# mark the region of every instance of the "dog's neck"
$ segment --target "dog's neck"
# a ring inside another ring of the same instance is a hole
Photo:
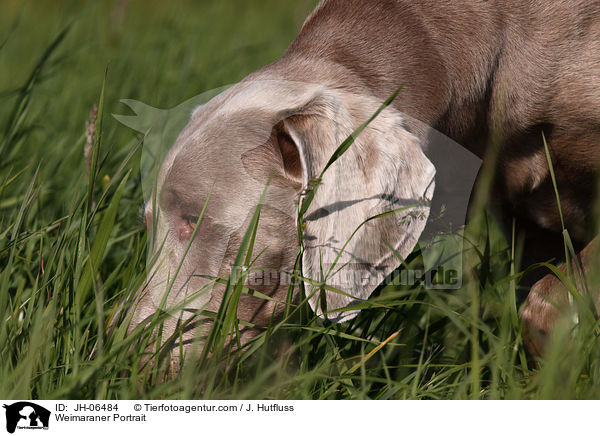
[[[378,0],[327,0],[320,5],[306,21],[299,35],[280,60],[266,67],[256,74],[274,74],[284,79],[324,84],[333,88],[343,88],[355,93],[369,93],[383,101],[402,86],[401,93],[393,104],[399,110],[437,129],[479,155],[484,154],[481,138],[489,135],[488,110],[492,83],[498,56],[502,43],[502,19],[493,14],[490,7],[483,3],[446,6],[439,5],[440,22],[427,18],[409,1],[382,2]],[[454,8],[460,7],[460,15],[453,18]],[[481,28],[488,29],[482,34]]]

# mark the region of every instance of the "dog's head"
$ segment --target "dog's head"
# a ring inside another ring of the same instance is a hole
[[[195,293],[188,306],[196,309],[217,310],[223,296],[222,286],[214,284],[210,277],[228,277],[243,236],[268,182],[254,244],[252,269],[258,271],[248,285],[272,299],[260,299],[244,293],[238,307],[238,318],[257,325],[264,325],[283,311],[291,273],[299,252],[297,221],[300,205],[310,190],[317,190],[305,214],[302,235],[302,273],[311,306],[316,313],[335,321],[344,321],[357,315],[351,306],[368,297],[377,286],[413,249],[426,223],[434,187],[434,167],[425,156],[416,137],[407,130],[401,114],[390,107],[384,110],[355,138],[351,146],[319,177],[339,146],[376,112],[382,103],[373,98],[311,84],[274,80],[245,80],[194,111],[191,119],[162,163],[154,194],[145,207],[145,223],[154,240],[153,251],[157,260],[145,285],[137,316],[138,321],[155,311],[162,302],[170,306]],[[318,293],[320,283],[326,283],[330,290]],[[176,316],[186,318],[186,310]]]

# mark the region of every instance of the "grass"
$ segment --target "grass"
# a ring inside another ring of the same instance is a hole
[[[204,91],[236,81],[278,57],[292,39],[315,2],[283,2],[279,0],[232,0],[225,2],[180,2],[177,9],[158,1],[63,2],[60,8],[50,1],[24,2],[5,0],[0,25],[0,320],[0,398],[128,399],[132,398],[309,399],[467,399],[599,398],[600,392],[600,355],[596,318],[583,299],[572,299],[579,323],[566,316],[552,341],[547,356],[537,363],[528,361],[522,342],[516,295],[521,275],[519,235],[503,236],[495,220],[483,209],[475,215],[466,232],[465,285],[456,291],[429,290],[421,286],[386,285],[354,321],[339,325],[316,319],[305,302],[290,308],[290,316],[273,325],[242,352],[203,354],[190,370],[169,378],[167,366],[141,366],[152,332],[159,332],[164,314],[156,314],[151,327],[126,334],[124,324],[110,330],[110,322],[144,279],[146,266],[146,237],[138,218],[143,199],[139,167],[142,137],[118,122],[109,114],[127,112],[119,99],[136,99],[157,107],[172,107]],[[229,309],[244,290],[242,275],[229,278],[228,295],[210,339],[215,344],[226,344],[227,334],[238,326]],[[238,266],[249,266],[252,259],[252,226],[238,258]],[[98,110],[94,133],[88,136],[85,125],[95,104]],[[408,260],[408,264],[420,264],[418,250]]]

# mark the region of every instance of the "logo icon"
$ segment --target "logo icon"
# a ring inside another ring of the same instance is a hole
[[[48,429],[51,412],[43,407],[31,402],[22,401],[14,403],[11,405],[2,405],[6,410],[6,428],[9,433],[14,433],[17,428],[22,429]]]

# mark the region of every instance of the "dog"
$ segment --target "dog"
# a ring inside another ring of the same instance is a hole
[[[367,298],[377,286],[414,249],[431,213],[431,202],[444,184],[437,176],[441,172],[425,153],[423,124],[439,131],[495,169],[489,194],[498,213],[509,227],[514,219],[526,233],[525,251],[531,260],[550,260],[552,242],[562,248],[562,225],[544,144],[546,140],[558,186],[564,223],[581,253],[585,272],[595,263],[592,217],[600,137],[600,1],[594,0],[323,0],[306,20],[299,34],[279,60],[255,72],[195,110],[161,165],[154,196],[144,207],[144,221],[154,241],[153,254],[164,253],[139,291],[131,326],[145,323],[160,308],[175,305],[188,295],[196,296],[186,307],[218,312],[225,288],[210,278],[228,276],[262,195],[253,253],[260,253],[252,268],[274,271],[276,278],[253,288],[270,298],[241,294],[236,316],[247,324],[239,333],[240,344],[247,342],[259,328],[282,316],[289,287],[282,271],[294,271],[299,252],[298,225],[302,225],[302,276],[313,282],[306,290],[314,313],[339,323],[352,318],[360,311],[351,307]],[[530,350],[540,352],[567,296],[559,280],[549,274],[534,283],[521,314]],[[350,264],[367,280],[342,281],[330,276],[328,291],[318,292],[330,266]],[[322,172],[340,144],[373,115],[401,87],[397,97],[368,124],[326,172]],[[175,360],[180,341],[186,344],[207,332],[211,322],[184,331],[173,346]],[[179,308],[164,324],[164,336],[174,333],[191,314]],[[313,197],[301,223],[297,215],[308,195]]]

